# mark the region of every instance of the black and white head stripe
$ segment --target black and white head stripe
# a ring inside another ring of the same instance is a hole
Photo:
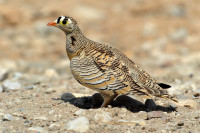
[[[73,22],[67,17],[65,16],[60,16],[56,21],[56,23],[58,23],[62,22],[64,24],[68,23],[69,24]]]
[[[63,17],[60,17],[57,19],[57,23],[59,23],[61,18]]]

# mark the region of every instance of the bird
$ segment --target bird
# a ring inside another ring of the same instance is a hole
[[[66,37],[66,51],[70,61],[70,67],[72,74],[77,81],[82,85],[98,92],[99,92],[103,99],[103,104],[99,107],[107,107],[117,96],[122,95],[128,95],[128,94],[140,96],[151,99],[155,97],[159,97],[171,100],[177,102],[175,98],[168,93],[167,89],[171,87],[170,85],[163,83],[157,81],[153,78],[146,72],[138,66],[124,54],[115,48],[112,48],[111,46],[93,41],[87,38],[81,31],[78,25],[76,20],[72,17],[68,16],[60,16],[54,21],[47,24],[48,26],[52,26],[56,27],[60,29],[65,33]]]

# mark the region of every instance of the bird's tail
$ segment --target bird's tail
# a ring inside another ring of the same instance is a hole
[[[165,95],[160,95],[156,97],[160,97],[165,99],[169,99],[173,101],[178,103],[178,100],[172,96],[171,96],[167,94]]]

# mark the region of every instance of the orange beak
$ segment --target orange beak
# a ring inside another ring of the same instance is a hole
[[[50,22],[46,25],[49,26],[56,26],[58,24],[55,22]]]

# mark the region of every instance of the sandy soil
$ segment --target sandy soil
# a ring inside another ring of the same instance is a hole
[[[38,1],[32,0],[0,0],[0,110],[0,131],[4,133],[11,132],[69,132],[110,133],[125,132],[129,133],[136,132],[157,132],[168,133],[166,132],[196,133],[200,132],[200,38],[200,17],[199,0],[190,1],[186,0],[126,0],[122,1],[118,0],[100,1],[87,0],[83,1],[77,0],[60,1],[52,0],[47,1],[43,0]],[[88,38],[99,42],[108,44],[122,51],[132,60],[156,79],[173,86],[168,92],[177,98],[180,103],[176,104],[171,101],[157,98],[155,102],[134,96],[120,96],[106,108],[99,108],[102,101],[101,97],[94,91],[80,85],[72,76],[69,67],[69,61],[65,51],[65,35],[59,30],[55,28],[46,26],[47,23],[58,18],[61,15],[66,15],[74,17],[77,20],[82,31]]]

